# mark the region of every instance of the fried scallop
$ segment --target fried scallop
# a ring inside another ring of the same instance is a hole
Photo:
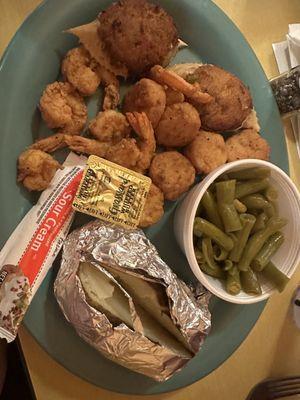
[[[189,77],[188,75],[186,79],[197,83],[202,91],[207,93],[214,97],[212,101],[206,104],[201,104],[197,105],[197,109],[199,110],[203,127],[208,130],[215,131],[231,131],[240,128],[243,122],[248,116],[253,108],[251,96],[248,89],[239,78],[219,67],[214,65],[207,64],[199,66]]]
[[[176,27],[172,18],[167,12],[158,5],[150,3],[145,0],[120,0],[109,7],[100,14],[98,18],[100,23],[98,31],[112,57],[117,61],[125,64],[132,75],[139,75],[149,69],[156,64],[164,64],[165,61],[178,45],[178,35]]]
[[[118,142],[124,138],[129,137],[131,130],[126,118],[123,114],[114,110],[109,110],[98,113],[95,119],[92,120],[89,125],[89,130],[92,135],[98,140],[102,142],[109,142],[113,144]]]
[[[144,228],[152,225],[158,222],[162,217],[164,213],[164,198],[163,194],[159,188],[155,184],[151,184],[146,200],[139,224],[140,227]]]
[[[195,170],[189,160],[180,153],[176,151],[168,151],[156,155],[153,159],[149,171],[149,175],[155,185],[158,186],[164,195],[165,199],[170,200],[176,200],[179,196],[187,191],[194,182],[195,178]]]
[[[224,139],[221,134],[201,130],[197,135],[195,139],[185,148],[184,153],[185,155],[190,161],[195,168],[198,173],[208,174],[221,165],[225,164],[227,160],[227,150]]]
[[[87,108],[83,99],[75,89],[69,82],[60,82],[56,81],[48,85],[47,86],[42,95],[39,106],[42,116],[47,126],[52,129],[59,128],[61,133],[75,134],[80,134],[84,127],[87,119]]]
[[[255,130],[251,129],[245,129],[226,140],[226,145],[228,156],[228,160],[229,162],[242,159],[252,158],[257,159],[268,160],[270,153],[270,147],[266,140],[259,135]]]
[[[67,53],[62,63],[62,67],[61,68],[64,78],[74,86],[82,96],[90,96],[95,93],[99,85],[100,85],[101,79],[97,71],[98,63],[92,59],[88,51],[82,46],[71,49],[68,53]]]
[[[124,104],[123,108],[124,112],[145,112],[151,123],[154,129],[156,127],[165,109],[166,103],[166,95],[165,91],[161,85],[152,80],[145,78],[143,78],[134,85],[130,89],[127,93],[124,100]]]
[[[163,114],[155,131],[156,138],[158,144],[168,147],[182,147],[187,145],[194,140],[200,128],[201,124],[199,115],[196,109],[191,104],[184,102],[167,106]]]
[[[60,164],[50,155],[40,150],[33,149],[29,149],[20,154],[18,161],[18,172],[17,181],[22,183],[29,191],[41,191],[45,189],[49,186],[51,181],[55,174],[58,169],[62,168]]]

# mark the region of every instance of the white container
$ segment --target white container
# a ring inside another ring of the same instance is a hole
[[[275,291],[269,283],[262,283],[262,294],[257,296],[247,294],[242,291],[236,296],[227,293],[221,281],[203,273],[199,267],[194,253],[193,242],[193,224],[198,206],[204,193],[215,180],[223,173],[255,167],[267,167],[271,169],[270,183],[278,190],[278,200],[279,216],[287,219],[288,223],[282,230],[285,236],[285,240],[283,244],[272,258],[272,260],[280,270],[290,278],[298,266],[300,261],[300,195],[295,185],[284,171],[273,164],[265,161],[254,159],[247,159],[232,162],[221,166],[207,176],[189,192],[178,206],[176,210],[174,225],[175,235],[178,243],[185,254],[192,270],[197,279],[210,291],[221,299],[234,303],[243,304],[249,304],[261,301],[266,299]]]

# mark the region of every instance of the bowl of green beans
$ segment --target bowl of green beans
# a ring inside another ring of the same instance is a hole
[[[174,224],[175,236],[182,250],[185,254],[192,270],[197,279],[211,292],[224,300],[240,304],[249,304],[264,300],[277,291],[282,292],[300,262],[300,196],[297,188],[285,172],[273,164],[262,160],[249,159],[232,162],[221,166],[207,176],[188,193],[176,209]]]

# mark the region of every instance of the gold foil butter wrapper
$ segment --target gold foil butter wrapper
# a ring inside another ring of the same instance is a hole
[[[157,381],[164,381],[168,379],[176,372],[181,370],[187,362],[195,356],[202,346],[211,326],[211,318],[208,306],[210,296],[208,291],[202,287],[195,293],[184,282],[180,280],[160,257],[156,249],[146,237],[141,229],[129,230],[99,220],[95,220],[70,234],[65,242],[61,266],[54,285],[55,296],[65,317],[74,327],[78,335],[107,358],[134,371],[145,375]],[[107,316],[89,304],[78,275],[78,268],[83,261],[89,263],[114,280],[105,266],[121,270],[129,274],[135,273],[142,279],[149,279],[163,286],[168,300],[170,315],[174,324],[180,331],[190,350],[189,356],[184,356],[174,353],[173,349],[151,341],[141,333],[139,315],[134,310],[134,301],[130,298],[132,313],[133,327],[129,327],[123,322],[116,325],[111,323]]]
[[[151,179],[145,176],[98,157],[96,156],[90,156],[81,182],[73,203],[73,207],[75,210],[115,224],[126,228],[133,229],[137,227],[139,223],[151,183]]]

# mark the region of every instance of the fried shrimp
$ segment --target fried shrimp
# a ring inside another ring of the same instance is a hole
[[[68,53],[67,53],[62,63],[62,68],[61,68],[64,78],[74,86],[82,96],[90,96],[95,93],[101,81],[100,75],[97,71],[98,63],[92,59],[88,51],[82,46],[71,49]]]
[[[163,194],[159,188],[153,184],[151,184],[150,189],[148,193],[144,207],[139,224],[140,227],[144,228],[152,225],[159,221],[162,217],[164,213],[164,198]]]
[[[128,139],[123,139],[119,142],[113,146],[109,147],[104,158],[110,161],[129,169],[133,170],[137,170],[137,164],[140,158],[140,151],[138,147],[135,139],[130,138]]]
[[[49,153],[51,153],[61,148],[63,148],[67,146],[65,139],[65,134],[59,133],[58,133],[42,139],[41,139],[37,141],[29,147],[32,149],[40,150]]]
[[[155,134],[158,144],[168,147],[181,147],[185,146],[194,140],[201,125],[200,117],[196,109],[191,104],[184,102],[167,106],[163,114],[155,131]]]
[[[98,140],[102,142],[109,142],[113,144],[118,142],[124,138],[129,137],[131,130],[126,118],[122,113],[112,110],[108,110],[103,112],[99,112],[95,119],[92,120],[89,125],[89,130],[92,135]]]
[[[149,171],[149,175],[155,185],[157,185],[164,194],[165,199],[170,200],[176,200],[179,196],[187,191],[194,182],[195,178],[195,170],[189,160],[177,151],[168,151],[156,155],[153,159]]]
[[[225,141],[228,154],[228,160],[229,162],[242,159],[252,158],[257,159],[268,160],[270,153],[270,147],[266,140],[259,135],[255,130],[251,129],[245,129]]]
[[[151,68],[150,77],[157,82],[162,85],[166,85],[177,91],[181,92],[186,97],[194,102],[198,104],[205,104],[210,103],[213,99],[211,95],[200,90],[199,86],[196,84],[191,84],[186,81],[178,75],[171,70],[167,70],[160,66],[161,65],[157,65]]]
[[[47,85],[40,100],[39,106],[43,118],[49,128],[59,128],[61,132],[65,132],[76,135],[80,133],[84,127],[87,119],[87,109],[83,99],[70,83],[66,82],[57,82]]]
[[[101,157],[105,157],[107,152],[109,148],[109,144],[107,143],[103,143],[96,140],[90,139],[80,136],[69,135],[65,135],[65,141],[68,147],[72,150],[80,153],[84,153],[90,155],[95,155]]]
[[[131,112],[135,111],[140,112],[145,112],[152,124],[153,128],[156,127],[164,111],[166,104],[166,95],[164,90],[162,86],[150,79],[143,78],[134,85],[130,89],[127,93],[124,100],[124,106],[123,108],[124,112]]]
[[[225,143],[222,135],[213,132],[209,132],[201,130],[197,135],[195,139],[185,148],[184,153],[185,155],[190,161],[195,168],[198,173],[208,174],[219,166],[225,164],[227,160],[227,151]]]
[[[40,150],[34,149],[29,149],[20,154],[18,161],[18,172],[17,181],[22,183],[29,191],[42,191],[48,187],[56,171],[62,167],[53,157],[46,153]]]
[[[141,113],[135,112],[131,113],[125,113],[128,121],[136,133],[138,137],[137,145],[139,149],[140,154],[135,170],[139,172],[143,173],[149,168],[156,149],[156,143],[153,129],[150,121],[147,116],[144,112]]]

